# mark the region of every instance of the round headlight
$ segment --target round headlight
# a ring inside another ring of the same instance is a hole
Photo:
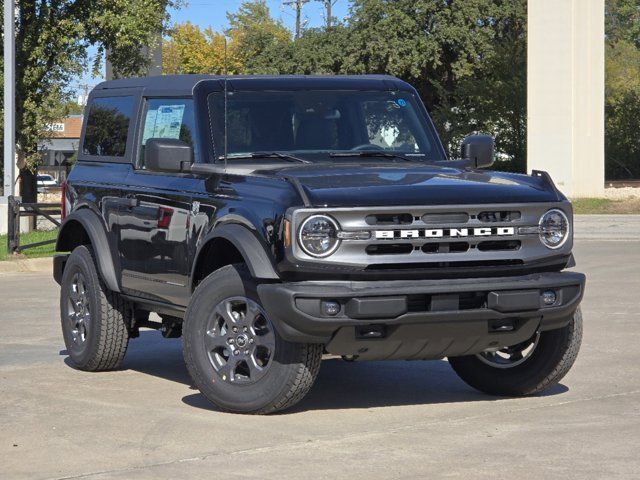
[[[339,245],[339,240],[337,236],[339,229],[338,225],[332,218],[322,215],[315,215],[306,219],[303,223],[299,231],[299,243],[304,252],[313,257],[324,257],[333,253]]]
[[[561,210],[553,209],[545,213],[541,218],[539,222],[539,234],[541,242],[547,247],[551,249],[557,249],[563,246],[566,241],[569,237],[569,231],[570,227],[568,218]]]

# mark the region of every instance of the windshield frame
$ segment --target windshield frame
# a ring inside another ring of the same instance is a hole
[[[410,96],[416,117],[431,145],[432,152],[428,159],[425,154],[408,152],[404,150],[386,149],[379,151],[406,156],[416,161],[428,163],[448,160],[444,147],[429,115],[422,101],[413,87],[405,88],[346,88],[338,88],[329,86],[325,88],[318,84],[305,88],[296,88],[289,85],[283,80],[281,88],[249,88],[239,88],[238,82],[230,79],[227,87],[229,92],[250,92],[279,93],[308,91],[362,92],[369,92],[376,93],[395,92]],[[197,103],[201,108],[200,117],[208,128],[207,136],[208,142],[207,149],[208,155],[204,155],[202,161],[209,163],[220,164],[225,162],[223,141],[216,144],[214,129],[214,116],[211,95],[225,92],[225,80],[210,82],[193,92],[199,97]],[[315,151],[307,150],[283,150],[278,152],[288,155],[300,156],[313,163],[326,163],[340,161],[334,157],[330,157],[330,153],[358,153],[358,150],[344,150],[332,149]],[[264,159],[249,159],[237,152],[227,154],[227,160],[240,159],[254,163],[264,163]]]

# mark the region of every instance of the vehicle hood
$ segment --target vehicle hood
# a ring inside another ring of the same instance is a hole
[[[308,198],[310,204],[314,206],[369,206],[440,205],[500,203],[555,202],[564,198],[545,177],[487,171],[468,170],[430,165],[332,165],[314,165],[286,168],[271,173],[277,176],[284,177],[298,186]]]

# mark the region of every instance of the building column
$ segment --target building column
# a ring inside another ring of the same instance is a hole
[[[548,171],[562,192],[571,197],[602,196],[604,188],[604,0],[528,0],[528,127],[527,132],[528,170],[538,169]]]

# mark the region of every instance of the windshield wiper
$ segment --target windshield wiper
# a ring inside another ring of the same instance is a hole
[[[408,162],[414,162],[414,160],[403,156],[399,154],[389,152],[374,150],[372,151],[363,151],[341,152],[330,152],[329,156],[334,158],[347,157],[371,157],[394,158],[400,159]]]
[[[253,152],[249,154],[243,155],[232,155],[228,156],[228,160],[243,159],[275,158],[281,159],[286,161],[302,163],[313,163],[308,160],[303,159],[295,156],[274,151],[275,152]]]

